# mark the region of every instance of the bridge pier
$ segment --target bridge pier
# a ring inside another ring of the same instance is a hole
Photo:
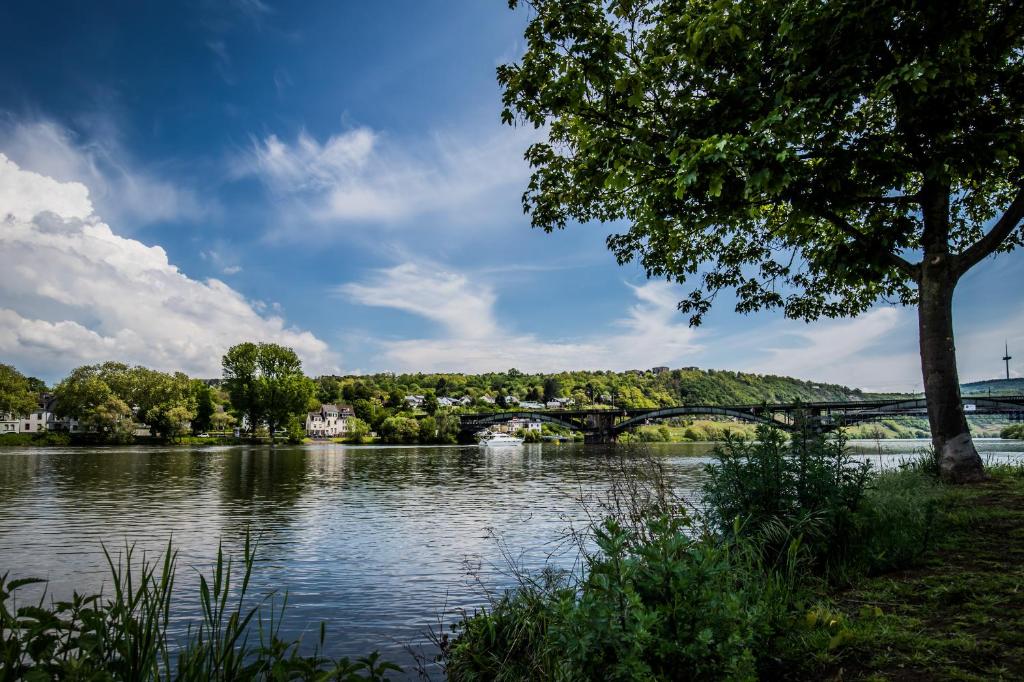
[[[617,442],[617,433],[614,427],[618,417],[621,416],[617,410],[606,410],[587,415],[585,421],[588,428],[584,432],[584,442],[590,444],[608,444]]]
[[[617,435],[613,432],[601,432],[596,431],[592,432],[584,432],[584,444],[614,444],[617,440]]]

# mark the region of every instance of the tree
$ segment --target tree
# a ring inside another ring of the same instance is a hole
[[[223,411],[215,411],[211,417],[211,426],[217,431],[225,431],[233,427],[237,421],[230,413]]]
[[[316,379],[316,398],[323,404],[330,404],[336,402],[339,396],[341,388],[341,383],[336,377],[330,376],[321,376]]]
[[[193,380],[192,385],[192,392],[196,407],[195,417],[192,421],[192,430],[194,434],[202,433],[210,430],[213,424],[212,417],[216,411],[216,407],[213,396],[213,392],[210,386],[199,380]]]
[[[548,377],[544,379],[543,388],[543,398],[545,402],[551,401],[555,398],[560,397],[562,393],[562,386],[560,381],[555,377]]]
[[[882,300],[918,306],[922,370],[934,448],[943,477],[960,482],[979,480],[984,473],[962,409],[953,338],[952,297],[959,278],[993,254],[1009,251],[1024,242],[1020,224],[1024,211],[1024,5],[999,0],[917,3],[889,0],[872,3],[789,0],[711,3],[695,0],[579,0],[533,0],[522,62],[498,67],[504,102],[503,120],[543,127],[548,137],[525,152],[533,172],[522,202],[534,226],[550,231],[572,220],[627,221],[628,229],[607,239],[620,264],[637,258],[649,276],[697,283],[679,307],[698,325],[719,291],[732,289],[739,312],[776,308],[792,319],[854,316]]]
[[[25,378],[28,383],[29,390],[37,395],[42,393],[47,392],[48,388],[44,380],[31,376],[30,376]]]
[[[423,408],[427,414],[432,416],[437,413],[439,406],[439,401],[433,391],[428,391],[424,397]]]
[[[17,417],[24,415],[37,409],[38,396],[32,389],[29,380],[11,365],[0,364],[0,414],[10,414]]]
[[[301,361],[291,348],[271,343],[255,343],[247,342],[231,347],[222,360],[225,383],[235,409],[246,416],[252,434],[260,423],[265,422],[272,440],[277,429],[289,423],[290,419],[306,410],[316,391],[315,383],[302,373]]]
[[[223,384],[229,396],[232,407],[237,414],[246,418],[250,434],[254,435],[257,428],[264,418],[258,392],[258,358],[260,351],[259,343],[245,342],[231,347],[222,358]]]
[[[419,424],[416,419],[409,417],[400,415],[397,415],[386,418],[382,424],[380,429],[382,437],[386,442],[393,443],[415,443],[419,436]]]
[[[347,437],[350,442],[357,444],[362,443],[369,438],[370,429],[368,423],[357,417],[352,417],[347,419]]]
[[[78,367],[54,389],[56,410],[59,415],[76,418],[85,431],[92,431],[109,440],[125,440],[130,437],[133,431],[133,417],[131,409],[127,402],[114,393],[110,386],[100,375],[101,365]]]

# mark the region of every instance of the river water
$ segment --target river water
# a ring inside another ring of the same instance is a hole
[[[378,648],[393,660],[409,663],[405,645],[425,645],[425,629],[460,610],[482,604],[485,591],[510,586],[509,562],[532,570],[550,562],[569,567],[576,555],[564,541],[567,528],[585,525],[588,514],[600,513],[588,500],[618,480],[623,465],[653,454],[677,490],[691,496],[702,480],[712,445],[704,444],[605,447],[548,444],[484,450],[477,447],[395,447],[320,445],[293,447],[183,447],[33,448],[0,450],[0,573],[47,578],[53,596],[101,589],[107,574],[102,543],[116,555],[129,541],[150,554],[159,553],[171,537],[179,552],[180,616],[187,617],[196,604],[196,569],[208,571],[219,541],[236,556],[248,529],[261,540],[252,593],[287,592],[289,608],[284,635],[306,634],[306,642],[315,642],[320,621],[326,622],[329,655],[361,655]],[[850,446],[877,467],[889,466],[925,451],[927,441],[854,441]],[[1024,459],[1024,442],[978,440],[979,449],[990,462]]]

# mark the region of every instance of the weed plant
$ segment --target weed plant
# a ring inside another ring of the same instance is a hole
[[[176,553],[170,543],[157,561],[135,560],[133,547],[127,546],[123,556],[115,561],[104,547],[111,580],[111,594],[80,595],[76,592],[69,600],[47,603],[45,591],[35,604],[19,606],[16,599],[18,590],[46,581],[34,578],[10,580],[6,573],[0,579],[0,682],[19,680],[122,680],[126,681],[273,680],[385,680],[388,673],[402,671],[398,666],[382,660],[377,652],[354,661],[344,658],[335,660],[322,655],[326,629],[321,624],[319,640],[312,655],[299,654],[300,641],[283,639],[279,633],[288,598],[275,610],[269,595],[250,604],[247,598],[257,547],[247,536],[238,585],[232,560],[219,548],[211,576],[200,575],[199,592],[201,619],[188,626],[183,642],[176,642],[169,628],[175,593]]]

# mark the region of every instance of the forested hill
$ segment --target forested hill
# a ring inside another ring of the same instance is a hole
[[[978,395],[991,393],[993,395],[1019,395],[1024,394],[1024,378],[1014,378],[1010,379],[997,379],[974,382],[962,385],[962,392],[966,395]]]
[[[462,374],[381,374],[354,376],[321,377],[318,381],[326,394],[336,393],[344,400],[379,397],[389,404],[406,395],[423,395],[432,392],[437,396],[460,398],[467,395],[477,401],[484,396],[512,395],[521,400],[547,400],[553,397],[572,398],[576,406],[612,402],[618,406],[642,408],[681,404],[754,404],[764,402],[860,400],[876,396],[852,388],[785,377],[691,368],[677,369],[615,372],[597,371],[579,371],[550,374],[525,374],[513,369],[506,372],[474,375]]]

